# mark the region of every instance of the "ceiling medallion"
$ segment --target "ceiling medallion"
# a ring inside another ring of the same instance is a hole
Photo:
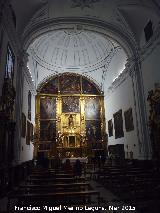
[[[94,8],[93,4],[100,1],[101,0],[71,0],[72,2],[72,6],[70,7],[74,8],[79,7],[82,9],[84,9],[86,7],[90,8]]]

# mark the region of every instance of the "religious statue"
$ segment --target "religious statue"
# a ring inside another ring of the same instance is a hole
[[[68,123],[69,127],[73,127],[74,126],[73,115],[71,114],[68,118]]]

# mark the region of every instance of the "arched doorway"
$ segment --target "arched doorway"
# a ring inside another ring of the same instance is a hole
[[[62,73],[64,74],[55,75],[39,86],[36,101],[36,132],[35,153],[35,157],[42,156],[46,158],[55,158],[60,157],[61,159],[69,157],[75,158],[79,157],[92,159],[96,149],[104,153],[106,149],[107,142],[106,140],[104,108],[104,97],[102,92],[97,85],[86,77],[73,73]]]

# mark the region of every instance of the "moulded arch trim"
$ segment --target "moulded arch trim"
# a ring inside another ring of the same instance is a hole
[[[99,20],[95,19],[83,18],[56,18],[58,19],[47,20],[43,20],[40,22],[27,27],[24,32],[22,37],[23,43],[23,49],[27,51],[28,47],[33,43],[36,38],[46,33],[56,30],[60,30],[73,29],[78,25],[82,25],[83,29],[85,30],[94,32],[99,33],[105,36],[109,37],[114,40],[122,47],[126,54],[128,58],[130,58],[137,55],[138,53],[138,46],[134,38],[131,34],[126,31],[126,32],[118,26]]]

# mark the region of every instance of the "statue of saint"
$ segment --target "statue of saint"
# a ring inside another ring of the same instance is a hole
[[[68,118],[68,123],[69,127],[73,127],[74,126],[73,115],[71,114]]]

